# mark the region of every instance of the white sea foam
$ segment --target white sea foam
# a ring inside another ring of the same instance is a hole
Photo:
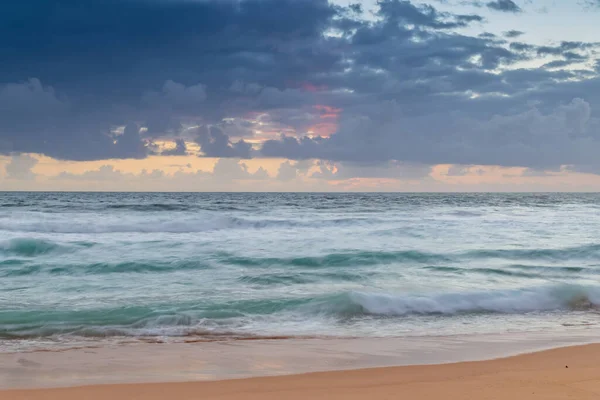
[[[569,310],[581,310],[592,309],[600,306],[600,288],[569,285],[559,285],[509,290],[497,290],[443,294],[396,295],[359,292],[352,292],[345,297],[346,304],[333,304],[332,310],[341,312],[348,311],[355,311],[375,315],[400,316],[414,314],[437,314],[450,315],[466,313],[483,313],[487,312],[504,313],[524,313],[540,311]]]

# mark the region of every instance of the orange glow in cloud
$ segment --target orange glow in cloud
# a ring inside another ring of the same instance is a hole
[[[331,118],[337,119],[342,111],[342,109],[326,105],[316,105],[312,107],[320,112],[320,116],[322,119]]]
[[[322,121],[308,128],[308,132],[313,134],[317,136],[328,137],[337,131],[338,127],[338,122],[342,109],[326,105],[316,105],[312,107],[319,113],[319,119]]]
[[[300,84],[300,88],[305,91],[315,93],[313,92],[323,91],[327,89],[327,86],[323,85],[319,85],[319,86],[313,84],[309,82],[304,82]]]
[[[328,137],[337,131],[337,123],[321,123],[310,126],[307,131],[314,136]]]

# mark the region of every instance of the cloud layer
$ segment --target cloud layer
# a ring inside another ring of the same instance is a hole
[[[383,177],[397,165],[410,165],[417,175],[437,164],[518,166],[539,169],[558,169],[565,165],[574,170],[600,173],[600,89],[598,43],[566,41],[542,45],[522,41],[523,31],[516,28],[497,35],[483,32],[487,21],[478,12],[486,9],[512,16],[525,12],[514,0],[494,0],[454,13],[407,0],[380,0],[373,16],[358,5],[343,7],[326,0],[241,0],[237,1],[135,0],[43,1],[27,0],[0,4],[0,46],[5,56],[0,64],[0,154],[39,153],[56,159],[82,161],[117,159],[142,159],[150,155],[179,156],[191,154],[228,159],[263,157],[324,161],[320,174],[359,178],[365,170]],[[295,178],[298,163],[282,164],[277,177],[283,181]],[[343,163],[346,167],[334,173],[326,168],[327,162]],[[249,172],[224,166],[223,171],[242,177]],[[159,150],[161,140],[173,142],[174,146]]]

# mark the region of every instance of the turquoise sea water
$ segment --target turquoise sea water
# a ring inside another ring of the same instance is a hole
[[[209,340],[217,338],[426,336],[536,330],[585,329],[600,323],[600,195],[590,194],[121,194],[79,193],[1,193],[0,198],[0,351],[112,340]]]

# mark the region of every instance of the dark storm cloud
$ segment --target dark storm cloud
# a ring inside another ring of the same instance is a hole
[[[466,115],[460,116],[447,111],[422,117],[407,115],[398,104],[390,104],[371,115],[345,120],[338,132],[330,138],[320,140],[287,138],[266,143],[264,149],[293,159],[303,159],[310,153],[320,158],[338,161],[372,163],[387,160],[402,160],[409,163],[433,164],[438,163],[480,165],[522,166],[536,168],[554,168],[562,164],[598,164],[596,155],[600,148],[598,140],[599,119],[592,117],[589,103],[577,98],[570,103],[559,106],[549,111],[544,111],[534,106],[510,115],[495,115],[488,119],[475,119]]]
[[[362,9],[356,6],[344,9],[322,0],[242,0],[238,1],[130,0],[91,0],[84,2],[73,0],[25,0],[20,2],[3,2],[0,6],[0,104],[4,104],[0,121],[0,152],[37,152],[61,159],[90,160],[113,158],[142,158],[151,153],[148,140],[165,134],[176,135],[182,130],[181,118],[195,118],[205,122],[217,123],[221,118],[250,111],[256,108],[299,107],[311,100],[299,91],[305,84],[322,79],[327,87],[346,87],[351,75],[335,83],[335,77],[344,75],[345,59],[353,57],[352,40],[360,41],[361,32],[382,35],[359,18]],[[405,24],[417,27],[407,37],[423,34],[422,29],[451,29],[482,20],[479,16],[442,13],[430,6],[418,7],[407,1],[383,0],[378,14],[386,22],[376,27],[396,31],[406,31]],[[327,30],[343,28],[361,31],[345,39],[323,35]],[[130,129],[124,134],[115,133],[114,128],[128,124],[137,124],[146,128],[143,135]],[[243,93],[236,89],[236,83],[245,82]],[[225,154],[232,152],[224,147],[216,153]],[[241,147],[232,153],[246,152]],[[383,47],[375,51],[389,51]],[[413,64],[424,62],[414,59]]]
[[[43,86],[39,80],[32,79],[23,83],[9,84],[0,87],[0,154],[7,154],[13,152],[31,152],[45,154],[59,159],[82,160],[92,160],[112,158],[144,158],[147,154],[147,148],[145,143],[140,140],[139,130],[129,125],[122,134],[111,131],[111,122],[120,111],[106,109],[95,111],[89,110],[83,111],[75,104],[58,96],[52,88]]]
[[[358,5],[340,7],[323,0],[92,0],[85,2],[73,0],[2,2],[0,10],[0,154],[33,152],[70,160],[93,160],[115,158],[142,158],[159,152],[152,142],[167,137],[176,139],[176,148],[160,153],[165,156],[187,154],[184,138],[198,143],[202,156],[244,159],[259,156],[305,160],[320,159],[343,163],[357,177],[359,167],[382,174],[379,166],[394,169],[396,164],[425,165],[441,163],[516,165],[537,168],[576,163],[594,165],[598,149],[599,70],[562,68],[574,65],[592,65],[597,43],[565,42],[541,47],[525,42],[507,42],[523,34],[512,30],[500,36],[489,33],[471,36],[456,29],[479,26],[486,21],[476,14],[455,14],[405,0],[380,0],[373,19]],[[261,125],[256,115],[267,113],[269,126],[295,128],[300,135],[284,134],[253,149],[248,140]],[[310,127],[321,123],[318,107],[336,109],[332,114],[341,124],[329,138],[302,136]],[[296,163],[283,166],[279,177],[286,181],[294,178]],[[520,63],[544,58],[545,68],[518,68]],[[488,2],[509,12],[512,1]],[[428,169],[418,167],[417,175]]]
[[[0,44],[5,58],[0,66],[3,79],[10,82],[19,81],[23,76],[34,77],[49,85],[72,85],[85,83],[87,88],[112,92],[120,85],[118,96],[129,95],[137,97],[140,91],[160,87],[168,79],[187,85],[208,82],[230,83],[227,75],[219,72],[224,67],[230,75],[237,68],[237,78],[243,79],[246,73],[257,73],[263,67],[262,77],[266,79],[275,72],[271,79],[273,84],[284,78],[279,74],[277,62],[285,63],[299,73],[310,66],[294,64],[300,61],[311,61],[316,64],[328,62],[323,54],[305,54],[306,60],[296,59],[291,52],[301,49],[300,42],[317,40],[335,11],[325,0],[297,1],[293,0],[197,1],[171,0],[40,0],[25,0],[17,2],[2,2],[0,9]],[[296,45],[293,49],[276,52],[272,48],[285,47],[286,43]]]
[[[510,0],[496,0],[486,3],[487,7],[493,10],[503,12],[518,13],[522,11],[522,10],[514,1]]]
[[[252,152],[251,145],[242,139],[236,142],[232,142],[229,137],[220,129],[214,126],[208,127],[205,126],[198,128],[198,134],[195,140],[198,145],[200,145],[202,151],[206,157],[222,157],[245,158],[251,158]]]
[[[141,158],[148,154],[138,133],[116,136],[110,132],[116,126],[134,122],[148,124],[147,136],[154,137],[161,131],[178,132],[178,115],[194,115],[217,120],[225,115],[221,103],[231,100],[226,89],[235,81],[252,81],[262,85],[283,88],[290,82],[299,86],[311,74],[322,71],[334,71],[339,58],[330,48],[330,40],[321,35],[337,10],[325,0],[296,1],[292,0],[191,1],[177,0],[26,0],[18,2],[1,2],[0,11],[0,102],[11,103],[15,91],[22,103],[0,108],[0,152],[18,151],[43,153],[56,158],[83,160],[110,158]],[[27,83],[30,78],[35,78],[36,86]]]

